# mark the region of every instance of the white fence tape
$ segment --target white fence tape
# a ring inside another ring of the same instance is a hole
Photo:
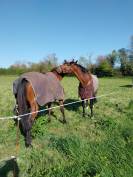
[[[113,92],[106,94],[94,97],[88,99],[80,100],[68,103],[61,105],[56,106],[49,108],[43,109],[33,112],[27,113],[22,115],[16,116],[4,117],[0,117],[0,120],[15,119],[19,119],[19,120],[23,117],[29,115],[42,112],[46,111],[50,109],[55,109],[60,107],[61,106],[65,106],[74,104],[84,101],[91,99],[105,97],[109,95],[115,94],[117,92]]]

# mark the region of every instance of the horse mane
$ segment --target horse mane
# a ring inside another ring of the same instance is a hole
[[[85,73],[89,73],[89,70],[84,67],[81,65],[76,63],[76,67],[77,65],[81,70],[81,71]]]
[[[65,63],[70,65],[73,64],[77,66],[79,68],[80,68],[81,71],[85,73],[90,73],[90,71],[81,65],[77,63],[77,61],[72,60],[71,62],[67,62],[65,59],[64,63],[65,65]]]

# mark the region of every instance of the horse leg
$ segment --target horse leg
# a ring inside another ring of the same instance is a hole
[[[31,112],[29,112],[33,114],[30,114],[29,119],[28,117],[28,122],[30,126],[29,129],[26,130],[25,137],[25,143],[26,147],[28,147],[33,146],[31,144],[32,140],[31,133],[31,129],[34,122],[36,115],[37,117],[38,105],[34,103],[32,103],[31,108]],[[33,112],[35,113],[32,113]]]
[[[28,124],[31,126],[26,130],[25,137],[25,143],[26,147],[28,147],[33,146],[31,144],[32,140],[31,133],[31,129],[34,122],[35,118],[36,117],[38,113],[37,114],[38,108],[38,104],[34,101],[35,102],[30,103],[32,102],[29,102],[31,109],[30,107],[30,112],[31,114],[29,116],[27,122],[28,120]]]
[[[33,125],[33,123],[38,113],[39,108],[37,103],[35,101],[31,103],[30,106],[31,107],[30,111],[31,113],[29,119]]]
[[[25,146],[28,147],[32,147],[31,142],[32,142],[31,133],[31,129],[30,129],[26,131],[25,138]]]
[[[93,108],[94,100],[92,99],[90,99],[90,105],[91,113],[91,117],[93,117]]]
[[[27,89],[27,100],[29,104],[30,110],[30,114],[28,120],[30,127],[26,132],[25,138],[25,142],[26,146],[27,147],[31,146],[31,140],[32,142],[31,133],[31,129],[35,119],[38,113],[39,107],[36,101],[35,102],[35,97],[34,92],[30,84],[29,86],[28,84]]]
[[[97,103],[96,93],[92,96],[94,97],[93,102],[96,103]]]
[[[62,122],[65,123],[67,122],[65,118],[64,108],[63,101],[64,100],[60,100],[59,102],[60,106],[60,110],[63,116],[63,118]]]
[[[51,107],[51,103],[48,103],[48,113],[49,117],[48,118],[48,122],[51,122],[51,114],[52,110]]]
[[[82,100],[82,104],[83,112],[83,117],[85,117],[85,102],[86,101]]]

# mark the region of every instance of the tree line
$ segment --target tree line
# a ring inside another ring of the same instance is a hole
[[[133,76],[133,55],[130,50],[123,48],[121,49],[117,50],[119,51],[114,50],[109,54],[105,56],[98,56],[96,62],[97,63],[91,63],[91,60],[84,57],[80,57],[79,62],[84,66],[86,65],[88,69],[89,70],[93,73],[100,77],[107,76]]]
[[[102,55],[97,57],[96,62],[97,63],[92,63],[91,60],[91,55],[88,57],[80,57],[79,61],[83,66],[87,66],[88,69],[93,73],[99,76],[99,77],[106,76],[121,76],[119,75],[126,76],[133,76],[133,36],[131,36],[130,47],[128,48],[122,48],[118,50],[114,50],[109,54],[104,56]]]
[[[26,72],[35,71],[43,73],[45,73],[49,71],[53,68],[57,66],[58,64],[58,58],[57,58],[55,53],[51,54],[50,54],[46,57],[37,63],[31,62],[27,62],[27,63],[19,61],[15,62],[14,64],[7,68],[0,68],[0,75],[18,75],[22,74]]]
[[[81,56],[79,59],[79,63],[85,67],[94,74],[95,74],[100,77],[107,76],[133,76],[133,37],[132,35],[130,43],[130,47],[128,49],[124,48],[122,48],[118,50],[113,50],[110,54],[98,56],[95,63],[92,63],[92,57],[91,55],[88,57]],[[42,60],[37,63],[34,63],[30,62],[26,63],[18,61],[9,67],[7,68],[0,68],[0,75],[19,75],[26,72],[32,71],[36,71],[40,72],[45,73],[49,71],[58,65],[58,58],[57,58],[55,53],[49,55]]]

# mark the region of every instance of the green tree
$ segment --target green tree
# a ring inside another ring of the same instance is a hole
[[[130,46],[129,53],[129,62],[131,74],[133,77],[133,36],[131,36]]]
[[[120,70],[123,76],[124,75],[128,75],[129,63],[128,54],[127,49],[123,48],[118,50],[118,54],[120,65]]]
[[[109,63],[112,67],[113,69],[114,67],[114,66],[117,60],[117,54],[116,50],[113,50],[111,54],[107,55],[107,57],[106,57]]]

